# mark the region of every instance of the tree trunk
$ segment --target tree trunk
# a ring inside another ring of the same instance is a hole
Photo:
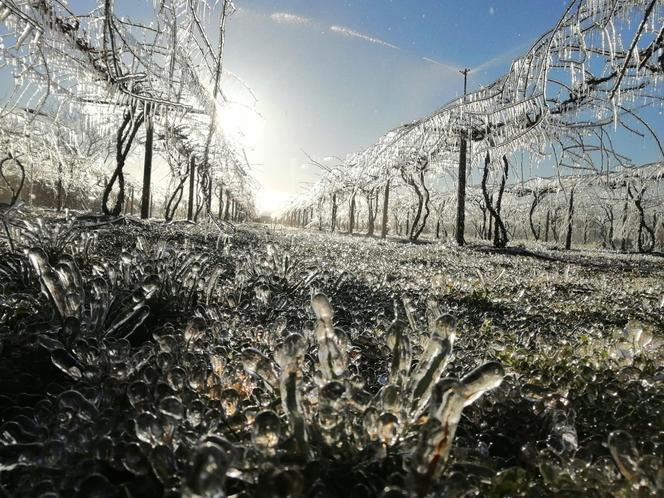
[[[631,186],[628,184],[628,194],[632,199],[639,214],[639,222],[637,236],[637,248],[640,253],[649,253],[653,251],[655,239],[654,231],[647,224],[645,220],[645,213],[642,204],[642,198],[645,188],[642,188],[635,196],[632,192]],[[644,245],[643,238],[644,230],[649,238]]]
[[[227,221],[229,220],[230,212],[229,213],[230,207],[230,191],[226,189],[225,213],[224,211],[224,220]]]
[[[349,214],[349,228],[348,233],[352,235],[353,234],[354,226],[355,206],[356,208],[355,197],[355,193],[353,193],[351,198]]]
[[[608,237],[609,243],[611,248],[615,250],[614,237],[614,216],[612,210],[611,211],[609,217],[609,230]]]
[[[540,227],[536,230],[534,225],[533,216],[536,208],[541,200],[544,196],[545,192],[541,192],[533,191],[533,201],[529,213],[529,222],[532,233],[536,241],[539,241],[540,233]]]
[[[336,228],[337,206],[337,197],[336,192],[332,194],[331,213],[331,232],[334,232]]]
[[[211,215],[212,211],[212,207],[213,185],[213,179],[211,173],[210,175],[208,185],[207,201],[206,206],[208,216],[209,215]]]
[[[622,222],[621,237],[621,252],[625,252],[626,250],[626,226],[628,214],[628,202],[629,201],[625,200],[623,212]]]
[[[418,206],[418,215],[413,224],[413,229],[411,235],[411,240],[417,240],[424,230],[430,213],[430,194],[428,188],[426,187],[425,174],[424,168],[419,171],[419,181],[423,192],[420,196],[420,202]],[[420,213],[422,214],[420,219]]]
[[[506,228],[501,217],[501,213],[502,199],[509,170],[509,164],[505,155],[502,159],[504,167],[498,194],[495,213],[497,217],[496,220],[496,225],[494,229],[494,247],[505,247],[508,240]]]
[[[384,191],[383,208],[382,217],[381,234],[381,238],[386,238],[387,233],[388,215],[389,200],[390,186],[390,180],[388,179],[386,183]]]
[[[548,243],[549,239],[550,216],[550,212],[547,208],[545,223],[545,243]]]
[[[197,173],[197,177],[198,187],[195,194],[196,203],[194,207],[194,212],[193,221],[198,223],[199,216],[204,207],[207,207],[208,184],[210,180],[209,173],[209,167],[203,168],[204,163],[198,164]]]
[[[558,223],[559,213],[560,207],[556,207],[554,210],[553,215],[551,222],[551,230],[554,240],[555,243],[557,244],[559,240]]]
[[[374,209],[371,197],[372,197],[373,193],[369,193],[367,196],[368,213],[367,224],[367,235],[371,237],[374,233],[374,222],[373,209]]]
[[[480,239],[482,239],[486,238],[487,226],[487,212],[486,207],[484,204],[480,203],[480,208],[482,215],[482,223],[480,233]]]
[[[105,215],[110,216],[117,216],[121,213],[125,198],[125,194],[124,190],[125,186],[123,169],[133,141],[143,121],[143,112],[132,118],[134,113],[127,110],[124,115],[122,123],[116,135],[116,167],[110,179],[105,187],[102,198],[102,210]],[[118,182],[118,194],[113,208],[109,208],[108,204],[111,192],[116,181]]]
[[[424,198],[422,194],[418,188],[414,187],[417,195],[418,201],[417,208],[412,223],[408,232],[408,236],[411,241],[417,240],[415,235],[421,215],[423,208]]]
[[[187,175],[183,175],[180,179],[178,184],[171,195],[166,204],[164,213],[164,217],[167,222],[171,222],[174,217],[182,198],[184,189],[184,185],[187,179]],[[131,190],[132,200],[132,205],[133,203],[133,186]],[[133,212],[133,206],[132,207],[132,214]]]
[[[565,247],[566,251],[571,249],[573,226],[574,204],[574,188],[572,187],[570,194],[568,209],[567,224],[567,229]]]
[[[218,217],[220,219],[222,219],[223,215],[223,183],[222,183],[219,188],[219,192]]]
[[[505,157],[503,156],[504,169],[503,170],[503,176],[496,203],[497,208],[494,208],[493,203],[489,196],[486,185],[488,177],[490,161],[490,159],[488,152],[485,158],[485,162],[482,181],[481,185],[485,203],[490,214],[494,221],[494,230],[493,245],[496,247],[505,247],[508,238],[506,229],[500,215],[500,209],[504,187],[508,170],[508,163]]]
[[[18,158],[14,157],[11,152],[8,152],[6,157],[0,161],[0,176],[3,180],[11,192],[11,199],[9,202],[9,206],[14,206],[20,198],[25,182],[25,168]],[[7,161],[14,161],[20,172],[20,179],[16,188],[14,188],[13,184],[8,181],[3,170],[4,166]]]

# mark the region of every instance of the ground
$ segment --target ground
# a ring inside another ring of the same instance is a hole
[[[558,251],[533,245],[498,251],[477,243],[461,248],[442,242],[419,244],[259,225],[225,226],[128,221],[111,225],[97,219],[50,219],[13,230],[14,251],[6,245],[0,268],[0,484],[9,496],[35,496],[52,491],[71,496],[151,496],[220,496],[218,492],[240,496],[405,496],[410,495],[484,496],[655,496],[664,489],[664,465],[661,460],[664,429],[664,266],[660,257],[583,251]],[[428,439],[441,442],[435,404],[446,406],[444,385],[469,383],[486,364],[503,379],[465,404],[447,462],[444,450],[427,448]],[[449,316],[457,325],[439,343],[453,345],[453,354],[432,353],[438,316]],[[411,407],[413,385],[423,386],[432,399],[421,413]],[[311,309],[320,294],[327,296],[335,316],[329,322],[324,308]],[[426,366],[441,359],[435,378],[419,375]],[[403,328],[407,339],[394,334]]]

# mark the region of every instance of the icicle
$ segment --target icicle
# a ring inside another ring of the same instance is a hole
[[[26,25],[22,33],[18,39],[15,46],[15,50],[19,50],[27,38],[31,33],[34,27],[30,24],[26,24]]]

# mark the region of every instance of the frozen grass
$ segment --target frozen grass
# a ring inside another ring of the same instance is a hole
[[[220,234],[219,228],[134,222],[124,226],[81,227],[77,221],[36,223],[15,232],[16,252],[6,252],[0,263],[0,484],[13,495],[24,496],[53,492],[83,496],[103,491],[105,496],[299,496],[435,495],[458,496],[655,496],[664,489],[662,395],[663,384],[664,268],[658,258],[557,251],[531,247],[499,252],[480,245],[461,249],[439,243],[415,245],[357,237],[250,226]]]

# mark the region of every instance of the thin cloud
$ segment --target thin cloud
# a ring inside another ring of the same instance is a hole
[[[274,21],[280,23],[288,23],[292,24],[307,25],[312,23],[311,19],[293,14],[284,12],[275,12],[270,15],[270,18]]]
[[[488,69],[498,66],[507,66],[518,57],[525,54],[526,51],[531,47],[531,43],[525,43],[517,46],[484,62],[471,70],[472,73],[477,73],[486,71]]]
[[[452,71],[456,71],[460,69],[459,68],[450,64],[444,63],[433,59],[428,57],[422,57],[422,60],[443,67],[448,70]]]
[[[398,46],[392,44],[380,39],[360,33],[349,28],[341,26],[333,25],[329,29],[334,32],[345,36],[357,38],[371,43],[381,45],[393,49],[400,50]]]

